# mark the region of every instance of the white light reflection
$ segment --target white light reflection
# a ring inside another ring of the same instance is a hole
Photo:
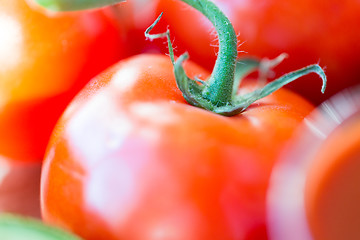
[[[7,160],[2,157],[0,157],[0,186],[4,180],[9,173],[10,171],[10,166],[8,162],[6,162],[10,160]]]
[[[139,72],[138,68],[129,66],[131,67],[121,67],[114,75],[112,81],[112,85],[121,92],[126,92],[131,90],[136,82],[136,81],[138,78]]]
[[[17,62],[21,59],[21,57],[23,50],[23,38],[22,29],[20,24],[17,20],[10,16],[0,13],[0,73],[4,72],[10,69],[15,66]]]
[[[88,177],[88,182],[85,189],[86,201],[86,207],[98,214],[107,219],[107,223],[113,228],[115,229],[119,226],[123,225],[135,209],[142,197],[142,193],[138,185],[137,178],[138,169],[131,167],[131,163],[114,158],[108,158],[91,171],[91,173]],[[113,189],[113,195],[109,195],[109,189]]]
[[[66,134],[70,136],[69,138],[70,144],[77,153],[75,154],[81,154],[86,160],[88,165],[91,166],[95,165],[106,156],[117,150],[117,147],[121,145],[124,139],[132,130],[133,125],[130,120],[123,116],[122,115],[119,109],[117,109],[112,98],[105,91],[98,94],[89,100],[87,104],[76,113],[69,122]]]

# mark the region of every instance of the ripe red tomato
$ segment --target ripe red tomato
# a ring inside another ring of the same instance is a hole
[[[120,59],[122,52],[119,32],[106,17],[102,11],[80,12],[61,14],[47,14],[39,9],[30,8],[24,0],[0,0],[0,154],[7,158],[25,161],[38,161],[42,159],[52,129],[65,107],[75,94],[85,85],[88,80],[108,66]]]
[[[274,0],[267,0],[263,1],[255,0],[242,1],[234,0],[214,0],[221,10],[227,15],[234,26],[241,44],[238,48],[240,55],[252,55],[272,58],[284,52],[289,54],[289,58],[279,65],[276,72],[280,75],[307,65],[319,62],[321,66],[325,66],[328,79],[328,85],[325,95],[318,94],[319,83],[314,83],[311,77],[307,77],[304,80],[292,83],[289,86],[310,100],[317,104],[342,89],[358,83],[358,56],[360,52],[360,33],[357,29],[357,25],[360,21],[360,1],[341,1],[329,0],[318,1],[306,0],[302,1],[292,0],[288,1]],[[212,46],[217,45],[215,34],[211,34],[213,28],[208,20],[198,12],[180,1],[174,0],[159,0],[158,12],[164,12],[162,21],[164,25],[169,25],[174,43],[177,47],[178,55],[188,50],[191,60],[195,61],[209,69],[213,67],[216,49]]]
[[[282,89],[253,104],[242,114],[231,117],[222,116],[187,104],[176,85],[170,60],[167,56],[144,54],[123,61],[96,77],[72,102],[56,126],[48,147],[42,171],[41,186],[41,205],[43,219],[47,222],[64,227],[87,239],[185,239],[189,240],[214,239],[266,239],[265,210],[265,195],[272,166],[295,128],[314,107],[306,100],[287,90]],[[210,74],[191,62],[185,62],[185,69],[190,77],[199,76],[204,79]],[[248,91],[252,86],[248,84],[243,89]]]

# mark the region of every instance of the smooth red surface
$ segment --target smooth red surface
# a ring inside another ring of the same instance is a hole
[[[321,83],[313,81],[313,77],[306,77],[288,85],[293,89],[317,104],[344,88],[358,83],[358,57],[360,53],[360,33],[357,29],[360,21],[360,2],[351,0],[340,1],[332,0],[323,0],[319,1],[305,0],[301,1],[295,0],[284,1],[280,0],[213,0],[228,17],[234,26],[239,40],[239,56],[254,56],[273,58],[284,52],[289,54],[289,58],[279,65],[275,70],[278,76],[294,70],[314,63],[318,63],[325,68],[328,79],[328,85],[325,95],[317,94]],[[188,50],[190,59],[209,69],[213,67],[217,51],[215,47],[217,43],[213,28],[208,20],[195,10],[178,0],[159,0],[158,12],[164,12],[161,24],[169,27],[178,55]]]
[[[310,165],[310,169],[307,178],[305,189],[306,211],[310,229],[315,240],[327,239],[331,240],[342,239],[360,239],[359,227],[360,223],[360,205],[359,207],[360,195],[359,185],[360,179],[360,138],[358,133],[360,130],[359,116],[348,119],[337,127],[333,133],[329,135],[318,150],[314,157],[315,161]]]
[[[265,220],[265,195],[272,166],[295,128],[314,107],[293,92],[283,89],[255,103],[239,116],[225,117],[188,105],[176,85],[169,57],[162,55],[138,55],[123,61],[96,77],[76,98],[68,108],[56,127],[48,148],[43,168],[41,184],[41,196],[42,216],[46,222],[64,227],[87,239],[139,239],[195,240],[206,239],[267,239]],[[208,77],[208,73],[193,63],[187,61],[185,68],[190,76]],[[248,84],[243,90],[250,90]]]
[[[46,13],[40,9],[32,8],[23,0],[0,0],[0,155],[10,159],[25,161],[38,161],[42,160],[50,134],[57,120],[66,106],[78,91],[95,75],[121,58],[122,54],[122,44],[118,30],[102,11],[77,12],[64,14]]]

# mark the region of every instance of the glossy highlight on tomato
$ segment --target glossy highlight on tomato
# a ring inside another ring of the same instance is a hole
[[[249,0],[245,1],[239,0],[214,0],[221,10],[227,15],[234,27],[239,39],[239,56],[255,56],[267,58],[273,58],[282,53],[286,53],[290,56],[274,70],[280,76],[288,72],[313,63],[318,63],[325,68],[328,79],[328,86],[324,95],[318,94],[319,83],[315,83],[312,77],[306,77],[302,80],[291,83],[288,87],[299,93],[314,103],[318,104],[343,89],[358,83],[358,56],[360,52],[360,33],[357,29],[357,24],[360,20],[360,1],[338,1],[330,0],[316,1],[306,0],[302,1],[292,0],[288,1],[274,0]],[[185,51],[189,51],[190,59],[209,69],[213,67],[216,57],[217,45],[216,34],[212,34],[213,28],[208,20],[198,12],[180,1],[176,0],[159,0],[158,13],[163,12],[162,25],[169,26],[172,36],[172,40],[177,48],[177,54],[181,54]]]
[[[265,196],[271,169],[295,129],[313,108],[310,103],[288,90],[282,89],[253,104],[242,114],[231,117],[226,117],[189,105],[176,85],[170,59],[162,55],[142,54],[122,61],[93,79],[68,107],[56,126],[48,147],[42,171],[41,188],[41,206],[43,219],[48,223],[64,227],[86,239],[185,239],[190,240],[229,239],[267,239],[265,215]],[[205,80],[209,73],[188,60],[184,67],[190,77],[197,76]],[[248,91],[255,86],[245,80],[240,91]]]
[[[24,0],[0,0],[0,155],[10,159],[22,161],[41,161],[52,129],[67,104],[82,87],[95,75],[122,57],[121,35],[102,10],[59,14],[48,12],[31,6]]]

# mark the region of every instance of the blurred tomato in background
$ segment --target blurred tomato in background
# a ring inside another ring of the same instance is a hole
[[[5,157],[23,161],[38,161],[42,159],[49,136],[55,123],[69,101],[86,82],[96,74],[122,57],[123,45],[121,37],[118,30],[102,11],[92,11],[61,14],[49,13],[31,7],[23,0],[0,0],[0,154]]]
[[[156,7],[157,7],[158,0],[133,0],[129,1],[123,2],[104,9],[106,13],[108,18],[119,28],[119,32],[123,33],[123,37],[126,42],[126,47],[127,55],[132,55],[142,53],[167,53],[166,45],[166,39],[163,40],[151,41],[147,39],[144,34],[146,29],[152,24],[157,17]]]
[[[290,71],[315,63],[320,63],[321,66],[325,67],[328,78],[328,85],[325,95],[317,94],[321,83],[312,81],[313,77],[307,77],[290,84],[289,87],[300,93],[314,103],[318,104],[342,89],[359,82],[358,71],[358,56],[360,52],[360,31],[357,30],[357,26],[360,21],[360,1],[344,1],[326,0],[316,1],[306,0],[302,1],[292,0],[288,1],[274,0],[213,0],[229,18],[238,34],[239,44],[239,56],[254,55],[260,57],[266,57],[273,58],[284,52],[289,54],[289,58],[279,65],[275,70],[278,76]],[[172,39],[177,48],[177,55],[182,54],[185,50],[189,52],[190,59],[208,68],[212,68],[216,57],[216,36],[209,21],[197,11],[178,0],[159,0],[158,13],[163,12],[163,24],[168,24],[172,35]]]

